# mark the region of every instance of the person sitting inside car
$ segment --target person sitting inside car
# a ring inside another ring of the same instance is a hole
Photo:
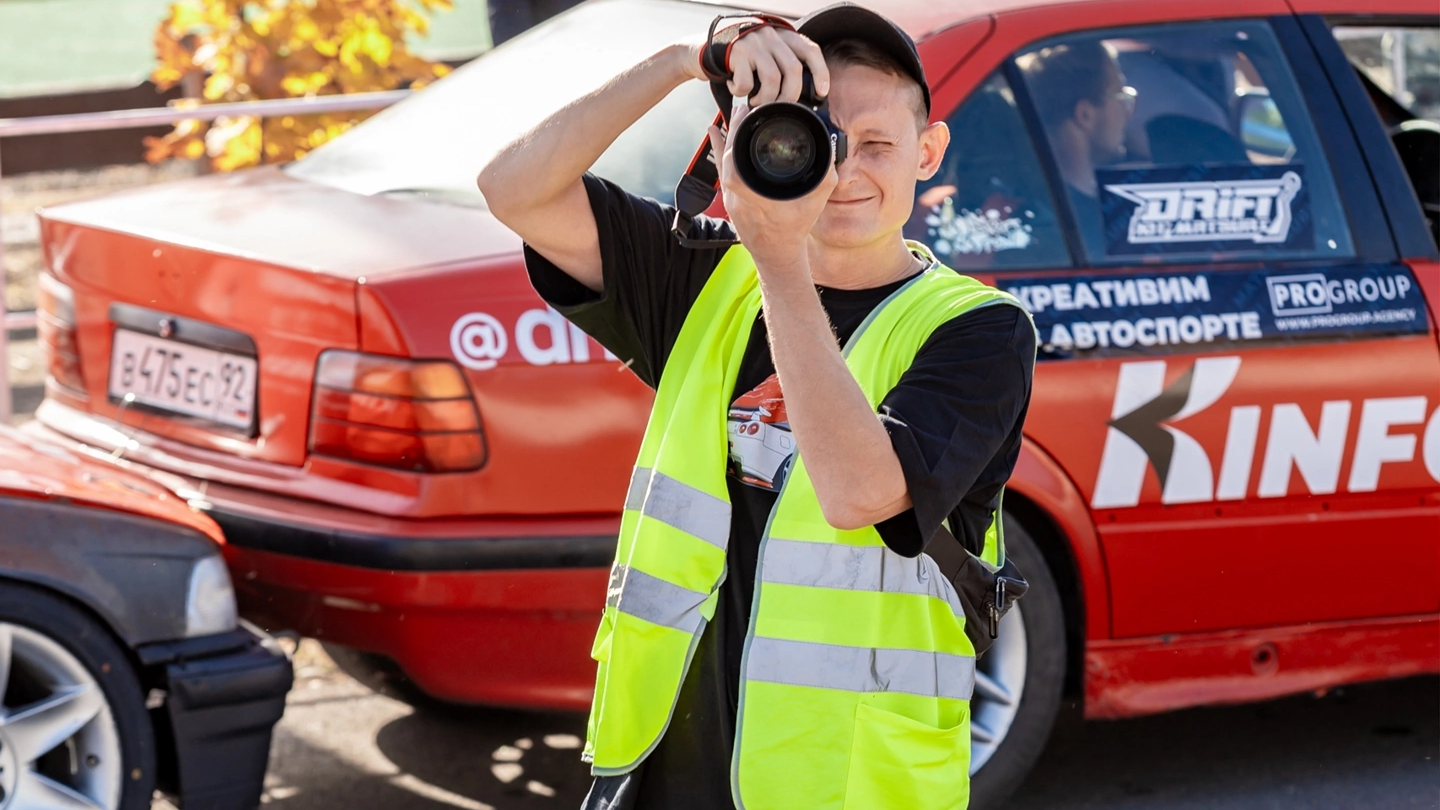
[[[1134,112],[1137,92],[1127,85],[1112,47],[1094,40],[1040,49],[1023,67],[1027,83],[1046,130],[1059,172],[1064,182],[1088,256],[1103,256],[1106,251],[1104,229],[1098,202],[1099,190],[1095,170],[1126,159],[1125,128]]]

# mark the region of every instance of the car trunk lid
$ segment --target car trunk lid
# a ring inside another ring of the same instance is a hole
[[[326,349],[357,347],[356,289],[369,277],[474,257],[481,248],[514,250],[513,238],[484,211],[406,200],[363,196],[292,178],[272,167],[138,189],[41,211],[42,239],[49,269],[73,291],[76,340],[86,389],[83,408],[148,433],[244,459],[300,466],[306,459],[308,413],[316,359]],[[258,375],[253,397],[253,415],[220,419],[174,413],[142,398],[126,406],[109,386],[117,328],[158,339],[180,340],[200,351],[253,358]],[[488,227],[509,238],[484,233]]]

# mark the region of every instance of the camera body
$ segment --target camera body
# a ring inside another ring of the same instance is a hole
[[[830,118],[827,99],[815,93],[812,75],[806,69],[803,74],[802,92],[797,102],[776,101],[755,106],[734,130],[732,158],[737,172],[746,185],[758,194],[774,200],[796,199],[813,191],[823,180],[833,161],[836,166],[846,159],[848,148],[845,134],[835,127]]]

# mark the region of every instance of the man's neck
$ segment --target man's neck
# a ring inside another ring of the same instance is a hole
[[[1089,141],[1085,133],[1068,120],[1052,133],[1051,141],[1059,171],[1064,181],[1074,189],[1088,196],[1097,196],[1098,188],[1090,155]]]
[[[897,233],[869,245],[839,248],[822,244],[812,237],[809,243],[809,253],[811,274],[815,284],[829,288],[855,290],[875,288],[909,277],[919,270],[921,266],[905,243],[902,235]]]

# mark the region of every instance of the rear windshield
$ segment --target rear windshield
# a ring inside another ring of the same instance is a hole
[[[484,205],[474,177],[499,149],[567,103],[592,90],[671,42],[703,33],[712,17],[727,10],[710,5],[649,0],[607,0],[584,4],[496,48],[409,99],[369,119],[355,129],[285,169],[293,176],[360,194],[414,194],[464,205]],[[622,135],[598,161],[592,171],[639,195],[671,202],[674,189],[717,109],[705,83],[692,81],[682,85]]]

